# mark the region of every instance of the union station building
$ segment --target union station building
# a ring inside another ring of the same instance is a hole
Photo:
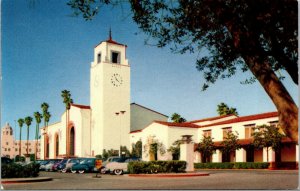
[[[173,143],[184,135],[192,135],[192,139],[195,144],[200,142],[201,138],[208,135],[212,137],[216,145],[220,145],[224,134],[229,131],[238,132],[239,140],[242,148],[230,154],[225,161],[248,162],[261,162],[267,160],[267,152],[269,156],[269,161],[299,161],[298,143],[294,142],[287,138],[282,139],[282,147],[280,152],[275,154],[271,149],[268,153],[266,149],[257,150],[250,146],[252,139],[251,135],[253,127],[260,125],[277,125],[278,121],[278,112],[263,113],[246,116],[237,116],[233,115],[219,116],[191,121],[183,123],[174,123],[168,122],[168,116],[148,108],[136,103],[130,103],[130,64],[126,56],[126,45],[113,41],[110,35],[108,40],[100,42],[94,49],[94,59],[91,63],[90,68],[90,105],[71,104],[69,114],[63,113],[60,121],[42,129],[41,144],[41,151],[40,155],[42,159],[52,158],[75,157],[92,157],[103,153],[103,150],[113,150],[121,155],[120,146],[126,146],[130,151],[132,144],[142,140],[143,148],[143,160],[147,161],[152,159],[147,150],[145,150],[145,145],[154,141],[160,142],[167,150]],[[217,149],[210,160],[213,162],[225,162],[220,149]],[[172,153],[166,152],[163,154],[157,153],[157,160],[172,160]],[[201,154],[195,151],[194,154],[194,162],[202,162]]]

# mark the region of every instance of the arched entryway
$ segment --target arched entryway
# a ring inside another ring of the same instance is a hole
[[[70,142],[68,143],[70,143],[69,148],[70,148],[69,152],[70,156],[74,156],[75,154],[75,131],[74,127],[72,127],[70,128],[70,132],[69,136],[70,134],[70,140],[69,138]]]
[[[59,154],[59,137],[57,133],[55,135],[55,146],[54,149],[55,147],[54,151],[55,157],[56,159]]]

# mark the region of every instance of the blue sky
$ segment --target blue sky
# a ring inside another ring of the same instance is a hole
[[[275,111],[275,107],[261,86],[257,83],[250,85],[243,85],[239,83],[252,75],[248,73],[239,73],[230,79],[220,80],[204,92],[200,91],[204,82],[203,74],[196,70],[195,63],[198,54],[174,54],[167,48],[161,49],[143,44],[146,37],[132,21],[128,9],[106,7],[93,21],[86,21],[80,17],[71,17],[72,11],[66,4],[65,0],[38,0],[34,1],[20,0],[2,0],[2,40],[2,83],[1,128],[7,121],[15,129],[15,120],[31,115],[36,111],[41,111],[40,104],[46,101],[50,106],[49,110],[52,114],[50,124],[59,121],[61,115],[64,111],[64,106],[60,95],[62,90],[66,89],[70,90],[75,103],[89,105],[89,70],[93,57],[93,49],[99,42],[107,39],[109,28],[111,27],[114,40],[127,45],[127,57],[131,66],[131,101],[165,114],[169,116],[176,111],[188,120],[217,116],[216,108],[219,103],[223,102],[237,109],[240,115],[248,115],[265,112]],[[296,102],[297,100],[298,90],[287,75],[284,83]],[[31,125],[30,140],[34,135],[35,122]],[[18,123],[16,125],[15,134],[19,135]],[[26,138],[25,128],[23,128],[23,139]]]

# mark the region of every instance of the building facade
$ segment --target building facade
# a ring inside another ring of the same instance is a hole
[[[172,160],[172,153],[166,151],[174,142],[181,139],[185,135],[191,135],[196,146],[204,136],[211,136],[217,149],[211,157],[209,162],[272,162],[276,161],[279,162],[299,162],[299,148],[298,143],[292,141],[288,138],[283,138],[280,152],[276,153],[270,148],[256,149],[251,145],[253,138],[251,134],[253,132],[252,128],[261,125],[277,125],[278,121],[278,112],[271,112],[269,113],[265,113],[239,117],[234,115],[227,115],[198,120],[182,123],[174,123],[159,121],[155,121],[145,128],[144,129],[131,132],[131,143],[135,143],[140,140],[143,144],[143,160],[147,161],[152,160],[151,154],[147,148],[147,145],[154,143],[158,143],[165,149],[166,153],[157,152],[157,160]],[[238,135],[239,143],[242,147],[242,148],[231,153],[230,156],[226,157],[221,153],[221,143],[228,132],[233,132]],[[202,162],[203,160],[200,152],[194,151],[194,162]]]
[[[114,41],[109,35],[109,39],[100,43],[94,48],[94,58],[90,68],[90,106],[75,104],[71,104],[70,110],[62,115],[59,122],[52,124],[47,127],[42,128],[41,149],[41,158],[45,159],[50,158],[77,157],[91,157],[97,155],[102,154],[104,150],[113,150],[120,155],[122,154],[120,147],[125,145],[129,150],[130,146],[130,136],[131,128],[138,129],[142,129],[155,120],[167,121],[168,116],[162,114],[135,103],[130,104],[130,66],[126,56],[126,50],[127,46]]]
[[[27,154],[27,140],[15,140],[14,137],[14,133],[12,127],[7,123],[1,130],[1,156],[9,157],[10,158],[14,158],[18,155],[20,155],[20,150],[21,152],[21,156],[25,156],[23,155]],[[37,142],[34,140],[29,140],[28,143],[28,154],[35,154],[36,144],[37,146],[37,159],[41,158],[40,157],[40,151],[41,151],[40,147],[40,143],[39,141]]]

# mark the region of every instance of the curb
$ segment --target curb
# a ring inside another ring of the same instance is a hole
[[[14,178],[2,179],[1,182],[3,184],[18,183],[22,183],[37,182],[47,181],[51,181],[53,179],[50,177],[40,177],[36,178]]]
[[[172,173],[168,174],[128,174],[129,177],[169,177],[167,178],[174,177],[185,177],[202,176],[209,176],[209,173]]]

